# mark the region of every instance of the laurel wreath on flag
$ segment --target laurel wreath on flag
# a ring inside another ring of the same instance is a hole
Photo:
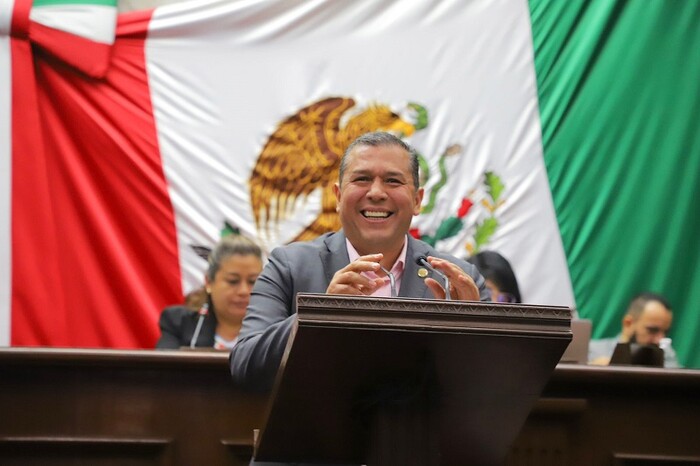
[[[485,208],[486,216],[473,224],[474,232],[465,244],[465,248],[469,255],[473,255],[489,242],[499,226],[499,222],[496,214],[498,209],[504,204],[505,200],[502,196],[505,187],[500,176],[492,171],[486,171],[482,178],[485,195],[479,199],[478,189],[473,189],[462,201],[455,215],[443,219],[433,235],[423,233],[417,228],[412,228],[409,233],[414,237],[422,240],[435,247],[438,242],[455,236],[464,230],[466,217],[472,210],[477,200]],[[433,188],[428,196],[428,201],[422,209],[421,213],[429,213],[433,211],[439,190],[446,184],[447,171],[444,164],[444,158],[455,153],[449,149],[442,156],[439,164],[441,179]]]

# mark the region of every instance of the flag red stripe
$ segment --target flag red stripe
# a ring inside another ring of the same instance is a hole
[[[51,28],[39,23],[31,23],[30,28],[30,38],[33,44],[40,47],[48,53],[91,77],[103,77],[107,71],[110,61],[111,45],[97,42],[69,33]],[[75,52],[80,49],[80,53]]]
[[[26,71],[22,77],[13,56],[13,79],[24,81],[16,87],[26,89],[36,81],[37,106],[13,105],[13,121],[17,122],[22,107],[33,123],[13,126],[13,166],[13,240],[19,238],[13,246],[13,306],[12,345],[31,345],[140,348],[152,347],[158,335],[157,318],[163,306],[179,301],[182,296],[174,216],[161,163],[148,83],[144,51],[149,12],[140,19],[143,29],[115,42],[109,68],[103,80],[89,79],[44,53],[36,56],[36,72]],[[32,137],[40,143],[43,137],[43,148],[26,149]],[[38,114],[30,118],[26,109],[38,108]],[[45,238],[44,231],[57,231],[53,238]],[[56,264],[57,270],[45,270],[46,264]],[[27,205],[27,195],[36,199]]]
[[[17,38],[26,39],[29,33],[30,17],[30,11],[32,6],[33,0],[15,0],[13,7],[11,27],[11,36]]]
[[[11,211],[12,259],[11,344],[37,345],[50,341],[53,333],[66,333],[65,321],[61,319],[63,296],[58,267],[58,246],[55,236],[44,234],[53,230],[54,226],[46,164],[44,158],[36,155],[44,153],[41,125],[39,118],[31,45],[25,40],[13,37],[11,41],[12,71],[12,189]]]

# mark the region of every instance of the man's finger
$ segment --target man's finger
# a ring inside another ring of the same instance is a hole
[[[436,299],[444,300],[446,298],[446,294],[444,288],[434,279],[429,277],[424,279],[425,284],[431,291]]]

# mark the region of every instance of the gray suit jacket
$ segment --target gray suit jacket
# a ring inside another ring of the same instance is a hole
[[[255,390],[269,390],[272,385],[288,340],[296,311],[296,296],[298,292],[324,293],[336,272],[349,264],[345,234],[341,231],[323,235],[313,241],[295,243],[274,249],[262,273],[254,286],[238,342],[231,353],[230,362],[232,376],[239,385]],[[434,295],[417,274],[419,267],[415,261],[421,256],[433,256],[446,259],[458,265],[473,278],[479,288],[482,302],[491,299],[483,278],[473,265],[449,255],[440,253],[427,244],[408,236],[406,262],[398,296],[431,299]]]

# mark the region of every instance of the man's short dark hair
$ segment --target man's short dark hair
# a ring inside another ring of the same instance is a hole
[[[343,176],[347,167],[347,158],[354,148],[360,146],[384,147],[391,146],[400,147],[408,153],[410,160],[410,167],[415,189],[419,189],[419,168],[418,155],[415,149],[399,138],[388,132],[370,132],[362,135],[354,140],[346,149],[341,159],[339,174],[339,184],[342,184]]]
[[[635,320],[641,316],[647,303],[654,301],[661,303],[669,312],[672,312],[671,306],[668,300],[663,296],[659,294],[651,292],[643,292],[634,296],[631,300],[626,313],[631,316]]]

